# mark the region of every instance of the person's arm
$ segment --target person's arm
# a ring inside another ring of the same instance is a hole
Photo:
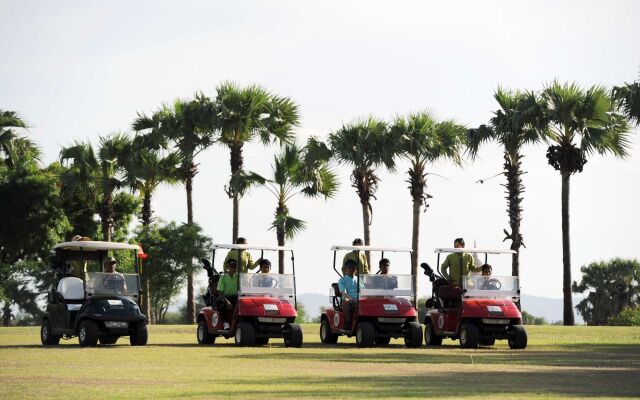
[[[349,252],[345,254],[343,258],[342,265],[341,270],[342,268],[342,274],[343,276],[346,275],[346,263],[348,260],[351,253],[352,252]]]
[[[215,294],[219,296],[222,295],[225,289],[225,280],[223,275],[218,282],[216,289]]]
[[[247,255],[247,269],[250,270],[248,269],[252,270],[258,267],[261,260],[262,259],[258,259],[258,260],[254,262],[251,255],[248,251],[245,250],[245,251]]]
[[[476,260],[468,254],[467,255],[467,262],[468,268],[470,272],[481,272],[481,265],[483,264],[478,264]],[[475,255],[477,259],[477,255],[474,252],[474,257]]]
[[[233,250],[230,250],[225,257],[224,261],[223,262],[223,273],[227,274],[227,266],[228,260],[232,258],[231,255],[231,254]]]
[[[344,299],[350,300],[351,298],[348,293],[347,290],[345,283],[344,277],[338,281],[339,290],[341,294]]]
[[[362,270],[363,274],[369,274],[369,268],[366,255],[364,252],[361,252],[360,255],[360,261],[362,266]]]

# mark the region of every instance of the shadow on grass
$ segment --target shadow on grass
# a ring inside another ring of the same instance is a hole
[[[235,359],[239,358],[273,360],[273,359],[354,363],[391,363],[414,364],[489,364],[534,365],[556,367],[583,367],[640,368],[640,346],[623,344],[613,345],[566,346],[570,349],[545,349],[541,347],[524,350],[512,350],[489,348],[481,348],[477,350],[464,350],[457,348],[435,348],[405,349],[402,345],[379,347],[368,349],[360,349],[350,344],[325,345],[309,344],[302,349],[333,349],[338,351],[324,352],[302,352],[288,349],[284,351],[264,353],[240,354],[227,356]],[[395,351],[390,351],[389,347],[393,347]]]
[[[237,396],[245,398],[263,396],[267,393],[272,397],[280,398],[285,397],[295,398],[307,396],[333,398],[339,394],[348,397],[347,392],[351,391],[363,398],[389,398],[443,396],[451,397],[468,396],[478,396],[487,397],[496,395],[522,397],[531,394],[551,396],[569,396],[596,397],[604,395],[614,397],[634,397],[640,395],[640,390],[637,385],[637,371],[599,371],[595,380],[594,370],[570,369],[533,372],[505,371],[501,372],[466,372],[454,371],[446,373],[435,373],[427,375],[399,375],[395,374],[379,375],[372,374],[362,378],[353,375],[331,378],[302,376],[249,378],[221,380],[212,391],[201,391],[182,393],[189,397],[202,396],[207,397],[228,396],[234,394],[230,387],[244,387],[252,389],[237,392]]]

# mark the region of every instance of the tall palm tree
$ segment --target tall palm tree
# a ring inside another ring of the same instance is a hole
[[[311,153],[293,144],[285,146],[280,153],[274,157],[273,170],[273,177],[265,184],[267,188],[277,199],[277,206],[275,212],[275,217],[271,227],[276,231],[278,246],[285,246],[285,239],[292,239],[296,234],[305,229],[305,222],[291,215],[287,204],[290,199],[297,195],[301,194],[311,198],[319,197],[332,198],[337,189],[337,179],[335,173],[326,165],[326,160],[314,158]],[[284,273],[284,252],[280,251],[279,256],[279,274]]]
[[[506,236],[504,240],[511,240],[511,250],[517,251],[512,256],[512,276],[519,276],[519,255],[520,247],[524,245],[523,236],[520,229],[522,217],[522,195],[525,189],[521,177],[526,172],[522,170],[522,149],[525,145],[539,142],[543,137],[544,131],[540,126],[543,122],[542,111],[535,93],[505,90],[499,87],[493,95],[500,108],[495,112],[488,125],[482,125],[478,128],[469,130],[467,139],[468,143],[468,150],[472,158],[476,157],[481,144],[488,142],[497,142],[502,146],[504,154],[503,174],[507,180],[506,188],[507,212],[509,219],[510,231],[504,230]]]
[[[640,125],[640,81],[636,81],[632,83],[628,83],[623,86],[613,88],[612,94],[614,98],[618,103],[621,110],[631,121],[635,121],[636,125]]]
[[[149,138],[150,146],[164,146],[171,143],[180,159],[179,173],[181,182],[185,185],[187,201],[187,224],[194,225],[192,200],[193,180],[198,171],[195,160],[198,155],[214,143],[216,139],[212,123],[215,118],[209,99],[202,95],[196,95],[195,99],[190,101],[176,100],[172,106],[164,106],[150,117],[142,114],[133,122],[133,128],[137,131],[150,129]],[[187,323],[195,324],[195,311],[193,273],[190,266],[187,278]]]
[[[275,141],[284,144],[292,143],[293,135],[291,128],[297,125],[299,120],[298,107],[294,101],[286,97],[281,97],[271,93],[259,86],[253,85],[242,88],[233,83],[226,82],[219,85],[214,103],[216,119],[214,123],[220,136],[219,142],[230,150],[230,158],[231,176],[229,184],[226,188],[227,195],[233,200],[233,219],[232,238],[234,243],[238,236],[239,228],[239,202],[243,195],[255,184],[264,183],[265,179],[254,173],[244,171],[244,164],[243,153],[244,145],[258,138],[265,146]]]
[[[419,253],[419,236],[421,208],[424,204],[425,212],[428,206],[427,201],[430,196],[426,193],[427,179],[427,169],[429,164],[444,159],[449,159],[459,166],[462,161],[463,146],[465,142],[466,127],[452,120],[438,121],[430,112],[421,112],[397,117],[391,127],[391,134],[399,144],[399,155],[409,161],[408,180],[413,206],[412,252],[411,265],[411,270],[414,277],[413,288],[417,293],[417,277]]]
[[[102,239],[106,241],[111,241],[114,224],[114,216],[113,201],[116,191],[124,186],[123,180],[125,172],[123,158],[125,153],[130,145],[130,138],[125,134],[115,134],[100,138],[97,155],[91,144],[78,142],[71,146],[62,149],[60,155],[62,165],[67,167],[60,177],[64,192],[77,194],[89,204],[97,204],[97,211],[101,219]]]
[[[179,171],[180,158],[177,153],[163,154],[162,149],[154,147],[150,135],[138,135],[133,140],[132,144],[126,154],[125,167],[125,182],[132,190],[140,193],[143,200],[141,214],[142,225],[146,230],[151,225],[153,213],[151,203],[153,193],[160,184],[164,183],[175,184],[180,180]],[[149,284],[145,270],[143,270],[144,299],[145,315],[151,316]]]
[[[352,186],[356,191],[361,204],[365,246],[371,244],[370,226],[372,222],[372,215],[373,211],[371,201],[375,196],[380,180],[376,172],[377,167],[384,166],[393,172],[395,168],[394,158],[397,151],[397,145],[390,134],[386,123],[373,117],[368,117],[344,126],[329,135],[330,148],[334,158],[341,164],[352,167],[351,180]]]
[[[20,135],[16,130],[26,129],[27,125],[19,116],[15,111],[8,111],[0,109],[0,165],[5,165],[11,168],[21,161],[28,160],[38,160],[40,153],[35,144],[29,139]]]
[[[582,172],[588,156],[597,153],[603,155],[609,153],[618,157],[626,157],[630,144],[628,135],[629,127],[626,117],[616,112],[613,100],[604,87],[596,85],[584,90],[574,83],[560,83],[555,81],[542,91],[541,97],[549,143],[554,143],[548,148],[547,155],[549,164],[560,172],[562,185],[561,201],[562,207],[563,276],[564,313],[564,325],[574,325],[574,317],[571,294],[571,270],[569,210],[570,178],[573,173]]]

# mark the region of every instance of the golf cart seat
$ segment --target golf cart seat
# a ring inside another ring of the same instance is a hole
[[[438,288],[438,295],[441,299],[450,300],[456,300],[461,298],[463,292],[461,288],[457,286],[444,285]]]
[[[76,311],[80,309],[82,305],[82,301],[84,300],[84,288],[83,281],[76,277],[64,277],[59,282],[57,286],[57,291],[63,298],[67,306],[67,309],[71,311]]]
[[[332,298],[333,306],[334,310],[338,311],[342,311],[343,307],[342,306],[342,297],[340,292],[338,283],[332,283],[331,286],[334,290],[334,294]]]

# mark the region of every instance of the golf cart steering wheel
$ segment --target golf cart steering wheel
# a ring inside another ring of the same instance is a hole
[[[275,279],[271,277],[265,277],[265,275],[259,272],[258,272],[253,275],[252,280],[252,286],[265,287],[270,288],[274,288],[278,286],[278,280]],[[258,283],[255,286],[254,283]],[[264,284],[267,283],[268,281],[268,284]]]
[[[113,290],[117,293],[121,293],[124,289],[125,285],[125,280],[123,276],[119,274],[109,274],[104,277],[103,284],[104,288]]]
[[[502,284],[500,280],[496,278],[489,278],[483,285],[483,290],[500,290],[502,286]]]

